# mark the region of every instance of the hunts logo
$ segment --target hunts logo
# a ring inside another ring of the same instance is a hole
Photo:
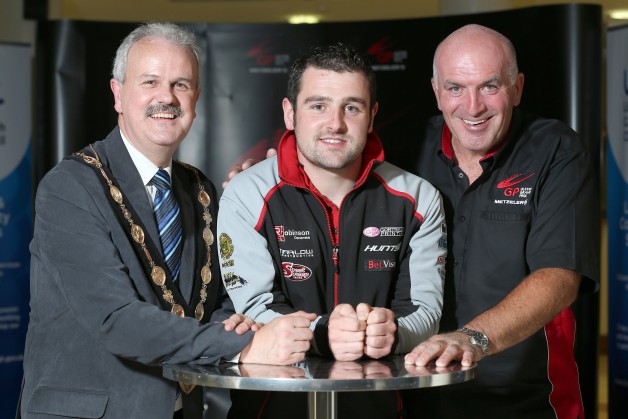
[[[533,173],[525,175],[521,174],[515,174],[501,181],[497,185],[497,189],[502,191],[503,195],[509,199],[496,199],[494,203],[498,204],[525,205],[529,202],[527,199],[532,192],[533,187],[525,187],[520,184],[535,175]]]
[[[404,227],[367,227],[363,230],[363,234],[367,237],[375,237],[379,236],[384,237],[399,237],[403,236],[404,232]]]
[[[301,231],[299,230],[285,230],[283,225],[274,227],[276,235],[277,240],[281,242],[285,242],[286,236],[290,236],[297,240],[310,239],[310,232],[306,230]]]
[[[394,252],[399,251],[400,247],[400,242],[399,244],[393,245],[367,245],[364,249],[365,252]]]
[[[306,280],[310,278],[312,274],[312,270],[307,266],[290,262],[283,262],[282,265],[283,274],[285,278],[294,281],[302,281]]]
[[[396,260],[365,260],[365,271],[389,271],[395,269],[397,262]]]

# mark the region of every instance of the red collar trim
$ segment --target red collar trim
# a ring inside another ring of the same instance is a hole
[[[443,153],[448,159],[453,160],[454,158],[454,153],[452,143],[452,134],[449,128],[446,123],[443,123],[443,126],[441,138],[441,148]],[[480,159],[482,161],[491,157],[497,153],[503,146],[507,141],[503,141],[502,143],[498,145],[495,149]],[[510,127],[505,138],[507,139],[510,133]]]
[[[278,164],[279,174],[282,180],[295,186],[305,188],[314,192],[317,192],[298,160],[296,142],[296,138],[293,130],[286,131],[278,144]],[[371,132],[367,138],[366,145],[362,155],[362,168],[356,186],[360,186],[365,181],[369,174],[372,167],[375,163],[384,161],[384,152],[382,144],[377,134]]]

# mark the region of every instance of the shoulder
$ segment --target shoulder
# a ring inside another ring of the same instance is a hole
[[[418,198],[430,200],[436,199],[440,196],[438,190],[429,182],[425,179],[400,168],[386,161],[384,161],[374,169],[374,173],[380,177],[383,183],[388,190],[394,193],[401,194],[407,194],[418,200]]]
[[[235,197],[239,197],[242,199],[253,199],[254,196],[260,196],[264,197],[280,183],[277,164],[277,157],[273,156],[264,160],[241,172],[236,175],[230,180],[222,196]]]
[[[526,143],[532,143],[540,150],[549,150],[553,148],[565,151],[583,151],[587,149],[586,145],[579,135],[571,128],[566,124],[560,120],[542,117],[528,112],[518,111],[515,115],[520,114],[516,117],[518,120],[518,134],[519,140],[525,140]]]

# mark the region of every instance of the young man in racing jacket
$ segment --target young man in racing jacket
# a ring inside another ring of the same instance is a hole
[[[263,323],[300,309],[320,315],[311,325],[314,334],[311,353],[344,361],[353,361],[364,356],[376,359],[391,354],[405,353],[437,331],[442,308],[446,231],[440,195],[428,182],[385,162],[381,142],[373,130],[373,120],[378,109],[375,78],[367,59],[351,48],[339,44],[313,50],[293,63],[289,77],[287,98],[283,100],[284,118],[287,130],[279,145],[277,157],[269,158],[233,178],[221,198],[218,225],[222,278],[237,311]],[[233,391],[230,418],[307,418],[306,394]],[[402,418],[403,408],[395,391],[369,393],[341,393],[338,398],[338,417],[383,418]]]

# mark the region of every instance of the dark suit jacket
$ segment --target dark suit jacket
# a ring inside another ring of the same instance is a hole
[[[22,418],[67,417],[96,418],[129,418],[172,419],[176,395],[176,383],[162,377],[161,364],[201,363],[209,364],[232,358],[252,339],[251,333],[242,336],[225,332],[222,324],[217,322],[228,315],[230,301],[223,299],[224,291],[220,277],[216,245],[211,245],[213,281],[209,284],[205,312],[209,314],[222,307],[206,325],[192,318],[180,318],[161,307],[138,258],[107,198],[97,173],[91,167],[69,158],[61,162],[45,176],[38,187],[34,235],[31,245],[31,308],[24,360],[24,378],[21,401]],[[116,128],[105,140],[96,143],[95,147],[104,165],[108,166],[124,194],[146,227],[147,233],[160,249],[159,238],[147,192]],[[174,164],[173,177],[174,192],[181,206],[184,240],[183,257],[179,283],[183,294],[188,300],[199,291],[192,283],[200,278],[194,271],[198,258],[206,258],[206,249],[197,245],[205,224],[190,216],[198,191],[180,166]],[[213,186],[207,180],[206,187],[211,197],[212,229],[214,233],[218,202]]]

